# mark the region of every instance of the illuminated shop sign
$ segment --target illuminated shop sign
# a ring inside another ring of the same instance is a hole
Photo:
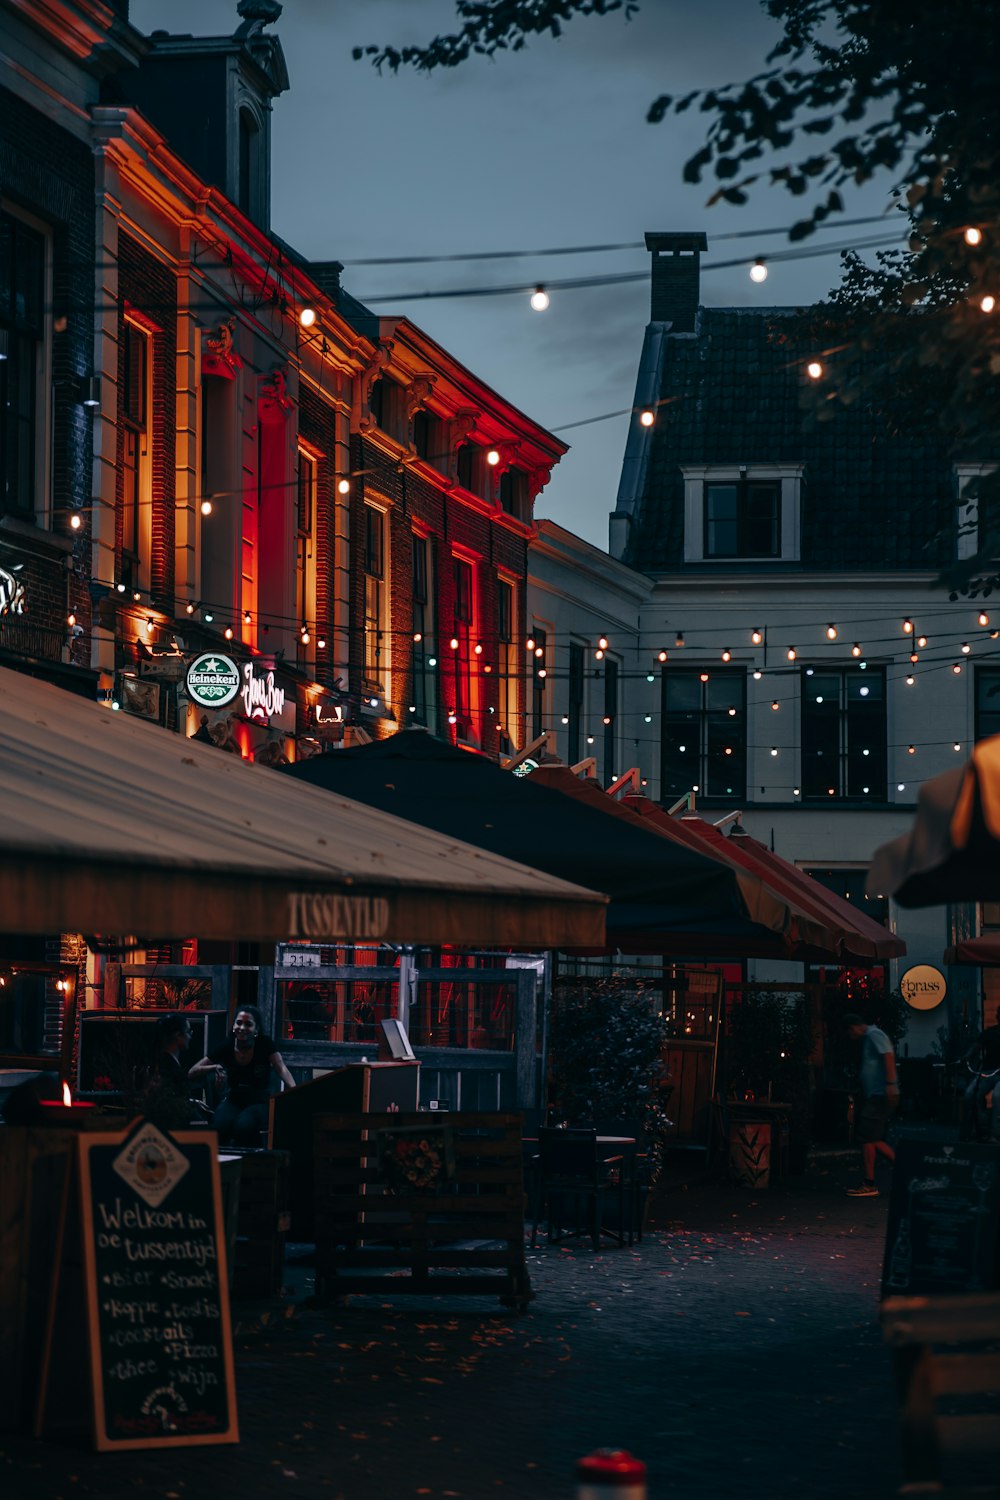
[[[923,1011],[934,1009],[942,1003],[948,990],[944,975],[935,967],[928,965],[917,965],[907,970],[902,976],[900,982],[900,990],[905,1001],[913,1009]]]
[[[269,670],[264,674],[257,674],[254,662],[246,662],[243,668],[243,682],[241,693],[246,717],[253,722],[266,723],[284,712],[286,692],[276,686],[273,671]]]
[[[25,593],[24,585],[19,581],[13,573],[0,567],[0,618],[10,614],[23,614]]]
[[[190,664],[186,676],[186,688],[188,697],[199,706],[210,708],[221,708],[231,702],[240,690],[240,673],[234,661],[229,657],[216,653],[203,653]]]

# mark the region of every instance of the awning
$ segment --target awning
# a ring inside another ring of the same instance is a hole
[[[947,964],[965,964],[986,967],[1000,966],[1000,932],[994,932],[974,938],[963,940],[945,950],[943,960]]]
[[[0,930],[25,933],[97,932],[165,938],[190,936],[267,942],[292,939],[411,942],[538,948],[604,943],[604,896],[341,797],[334,799],[301,782],[0,667]]]
[[[788,907],[751,877],[703,852],[661,838],[630,813],[609,816],[608,810],[580,805],[529,777],[519,777],[477,754],[467,753],[421,731],[408,730],[377,743],[308,760],[290,768],[286,774],[408,818],[561,877],[594,883],[609,894],[606,949],[634,952],[676,952],[690,957],[726,954],[737,957],[756,951],[755,943],[772,953],[782,937]],[[561,947],[594,948],[590,943],[564,943]]]
[[[618,819],[639,820],[643,828],[670,842],[699,851],[734,871],[749,912],[762,930],[750,940],[745,934],[740,942],[723,941],[712,947],[712,957],[767,957],[788,960],[835,961],[837,935],[820,921],[799,908],[728,852],[726,838],[699,819],[694,820],[716,837],[712,841],[687,830],[687,822],[672,818],[652,800],[639,796],[617,800],[608,796],[594,779],[582,779],[566,766],[544,765],[532,774],[532,780]]]
[[[780,944],[772,944],[773,951],[757,950],[746,956],[771,956],[811,962],[865,966],[905,954],[905,944],[888,930],[736,826],[728,836],[698,815],[672,816],[649,798],[631,793],[616,803],[592,781],[580,779],[567,767],[543,766],[532,777],[595,805],[607,804],[615,812],[638,816],[663,835],[710,854],[742,870],[744,879],[753,878],[771,899],[785,904],[787,914]]]
[[[1000,735],[978,742],[965,766],[927,780],[919,791],[917,811],[910,831],[876,849],[867,884],[868,891],[889,894],[903,907],[919,907],[963,901],[1000,901]]]

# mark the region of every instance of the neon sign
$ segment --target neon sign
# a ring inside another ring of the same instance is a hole
[[[274,672],[269,670],[265,676],[259,676],[255,674],[253,662],[246,662],[243,668],[243,685],[241,692],[245,715],[252,721],[266,723],[273,717],[280,716],[285,706],[285,692],[274,684]]]

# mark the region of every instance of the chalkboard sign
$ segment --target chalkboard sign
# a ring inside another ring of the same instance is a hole
[[[962,1143],[906,1140],[898,1143],[890,1200],[882,1283],[883,1296],[979,1292],[998,1285],[998,1237],[1000,1233],[1000,1152],[995,1147]]]
[[[238,1436],[224,1237],[215,1134],[193,1132],[167,1134],[143,1119],[124,1135],[86,1134],[78,1139],[85,1277],[91,1362],[95,1446],[101,1450],[237,1442]]]

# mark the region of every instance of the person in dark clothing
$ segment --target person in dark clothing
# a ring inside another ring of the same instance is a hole
[[[160,1017],[157,1024],[156,1052],[145,1078],[141,1102],[144,1115],[165,1129],[181,1128],[190,1124],[197,1115],[197,1106],[191,1095],[188,1071],[182,1056],[190,1044],[193,1030],[189,1016],[182,1011]]]
[[[271,1091],[272,1071],[287,1088],[294,1088],[294,1081],[272,1039],[263,1034],[262,1019],[255,1006],[243,1006],[236,1012],[232,1034],[225,1044],[196,1063],[190,1072],[190,1078],[213,1077],[218,1087],[227,1090],[213,1114],[213,1124],[219,1133],[220,1143],[259,1147],[267,1125],[268,1097]]]
[[[998,1005],[994,1025],[984,1028],[966,1051],[963,1060],[973,1073],[965,1091],[962,1115],[961,1138],[970,1140],[984,1135],[996,1141],[1000,1139],[1000,1033],[1000,1007]]]

